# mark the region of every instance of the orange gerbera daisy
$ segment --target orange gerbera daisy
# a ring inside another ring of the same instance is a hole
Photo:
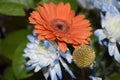
[[[51,2],[52,3],[44,3],[43,6],[38,6],[36,10],[32,12],[30,18],[29,16],[30,23],[34,24],[35,26],[34,32],[38,34],[38,39],[43,40],[47,39],[50,40],[56,40],[58,41],[58,45],[63,52],[65,52],[67,47],[66,43],[71,44],[74,46],[72,47],[76,47],[80,45],[88,44],[90,40],[90,38],[89,38],[91,34],[91,29],[90,25],[89,20],[86,20],[84,15],[81,15],[75,16],[75,12],[72,10],[71,9],[70,5],[69,3],[65,4],[62,2],[61,2],[57,5]]]

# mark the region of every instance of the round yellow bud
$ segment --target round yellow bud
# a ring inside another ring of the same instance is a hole
[[[75,49],[73,52],[73,59],[76,65],[80,68],[84,68],[88,67],[94,62],[95,58],[95,52],[94,51],[90,46],[86,45],[81,45],[83,46],[80,46],[76,48]]]

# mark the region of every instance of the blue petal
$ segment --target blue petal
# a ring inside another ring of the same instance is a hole
[[[50,46],[50,45],[49,41],[45,40],[44,43],[45,48],[49,48]]]
[[[30,42],[34,42],[35,41],[35,37],[34,37],[31,35],[27,35],[27,37]]]
[[[49,68],[51,80],[57,80],[57,78],[55,70],[53,67],[51,67]]]
[[[62,74],[61,69],[59,63],[58,63],[56,64],[55,65],[55,71],[58,76],[60,80],[62,79]]]
[[[32,66],[28,67],[27,66],[27,70],[33,70],[35,68]]]
[[[69,68],[67,64],[61,59],[63,58],[60,58],[60,61],[63,66],[68,73],[69,73],[71,77],[75,79],[76,77],[75,76]]]
[[[94,34],[98,37],[99,41],[99,44],[103,45],[101,41],[106,38],[106,36],[103,31],[102,29],[99,29],[95,31]]]

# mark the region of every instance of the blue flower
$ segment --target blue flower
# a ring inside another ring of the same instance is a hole
[[[105,17],[102,13],[101,15],[102,21],[101,20],[102,28],[103,29],[99,29],[95,31],[95,35],[99,38],[99,42],[102,46],[103,44],[106,45],[108,48],[109,54],[110,56],[114,56],[115,60],[119,62],[120,64],[120,54],[118,50],[116,42],[117,43],[120,45],[120,34],[119,36],[120,32],[120,14],[118,10],[114,7],[114,9],[113,7],[110,11],[106,12],[106,13]],[[105,40],[103,39],[107,38],[109,40],[108,43],[107,45],[106,42],[101,40]]]
[[[56,43],[57,42],[45,40],[43,41],[37,40],[36,37],[32,36],[33,35],[28,35],[28,38],[30,42],[28,43],[26,48],[24,49],[24,53],[26,54],[22,55],[26,58],[30,58],[29,59],[26,63],[26,65],[29,67],[26,69],[30,70],[34,69],[34,72],[39,72],[37,71],[42,70],[43,73],[46,79],[47,79],[49,75],[51,78],[51,80],[57,80],[57,76],[58,76],[60,80],[62,79],[62,73],[60,65],[60,61],[62,65],[65,69],[70,75],[73,78],[75,78],[74,74],[72,72],[69,68],[65,61],[62,58],[62,57],[66,59],[69,62],[67,63],[71,63],[72,61],[72,56],[69,49],[66,49],[68,50],[64,53],[61,51],[60,50]]]

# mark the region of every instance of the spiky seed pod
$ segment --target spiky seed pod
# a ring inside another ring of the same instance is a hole
[[[84,68],[88,67],[94,62],[95,58],[95,52],[90,46],[86,45],[84,45],[77,47],[73,52],[73,59],[76,65],[80,68]]]

